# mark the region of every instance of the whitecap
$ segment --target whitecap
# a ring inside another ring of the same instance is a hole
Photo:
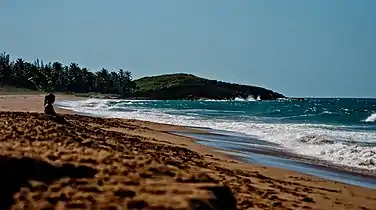
[[[365,118],[365,122],[376,122],[376,113],[374,114],[373,114],[366,119]]]

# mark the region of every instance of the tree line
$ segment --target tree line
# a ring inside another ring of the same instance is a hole
[[[69,65],[65,65],[59,62],[45,63],[38,59],[32,62],[27,62],[21,58],[12,61],[9,54],[5,53],[0,53],[0,86],[12,86],[21,88],[25,88],[33,90],[41,90],[49,92],[66,92],[83,93],[94,92],[106,94],[116,94],[125,97],[131,97],[136,88],[135,82],[133,80],[131,72],[120,69],[116,71],[110,71],[104,68],[98,71],[93,72],[86,68],[82,68],[76,63],[70,63]]]

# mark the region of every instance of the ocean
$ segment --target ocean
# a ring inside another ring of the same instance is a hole
[[[130,118],[178,125],[198,127],[204,129],[209,129],[216,133],[240,138],[243,140],[234,140],[230,138],[219,140],[212,139],[208,145],[222,149],[226,149],[243,153],[252,152],[252,148],[263,148],[263,151],[283,151],[287,154],[291,154],[309,159],[323,161],[340,167],[365,170],[371,173],[376,173],[376,99],[338,98],[325,99],[315,98],[308,98],[303,101],[291,100],[261,101],[237,99],[229,101],[225,100],[174,101],[134,100],[110,100],[90,99],[79,101],[61,101],[57,103],[60,107],[83,113],[105,117]]]

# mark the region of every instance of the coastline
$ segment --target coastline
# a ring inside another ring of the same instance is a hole
[[[253,141],[251,137],[243,137],[220,134],[215,132],[211,133],[200,133],[178,132],[173,132],[173,133],[194,138],[196,142],[213,148],[220,152],[228,155],[233,158],[241,161],[247,163],[290,170],[300,173],[305,174],[324,179],[348,184],[376,189],[376,174],[370,171],[364,169],[354,168],[334,164],[327,161],[314,158],[293,153],[283,150],[283,148],[274,148],[262,147],[270,143],[254,139],[252,146],[245,144],[245,148],[233,146],[235,144],[237,144],[236,139],[240,138]]]
[[[211,147],[196,143],[194,138],[186,137],[179,135],[171,134],[171,132],[206,132],[192,128],[135,120],[111,119],[106,119],[98,118],[97,121],[106,124],[112,124],[105,126],[100,123],[95,123],[96,118],[80,116],[70,111],[63,109],[58,109],[58,113],[64,113],[67,118],[76,122],[84,121],[93,129],[100,128],[100,130],[126,134],[145,141],[152,144],[185,148],[198,154],[199,158],[190,164],[190,160],[184,160],[188,162],[179,164],[185,164],[192,168],[206,171],[216,180],[225,185],[230,187],[234,194],[238,204],[238,209],[288,209],[306,208],[315,209],[371,209],[376,207],[376,190],[350,185],[322,179],[288,170],[254,164],[250,164],[235,160],[231,156],[216,151]],[[23,112],[42,112],[43,95],[36,95],[32,96],[22,95],[14,95],[10,96],[1,96],[1,104],[0,111]],[[57,100],[76,100],[80,98],[72,96],[57,95]]]

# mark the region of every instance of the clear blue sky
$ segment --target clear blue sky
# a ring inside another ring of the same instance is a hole
[[[123,68],[132,71],[135,77],[165,73],[186,72],[209,78],[239,83],[258,85],[275,90],[289,96],[346,97],[354,96],[367,97],[376,97],[376,0],[193,0],[107,0],[0,0],[0,51],[9,52],[14,58],[21,57],[27,60],[33,60],[37,57],[46,61],[76,62],[81,66],[96,70],[105,67],[109,70]]]

